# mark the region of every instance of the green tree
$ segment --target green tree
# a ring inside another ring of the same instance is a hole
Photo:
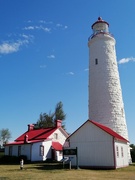
[[[4,129],[0,130],[0,140],[2,145],[7,144],[5,143],[9,143],[8,142],[11,137],[11,133],[8,128],[6,129]]]
[[[59,104],[58,102],[55,108],[54,117],[54,122],[55,124],[55,120],[62,120],[62,126],[65,130],[65,125],[64,120],[66,119],[66,115],[63,110],[63,104],[60,100]]]
[[[54,123],[53,125],[53,114],[51,114],[51,111],[49,114],[45,113],[41,114],[43,113],[41,113],[38,120],[36,124],[37,127],[40,128],[47,127],[45,128],[49,127],[53,127]]]
[[[133,144],[130,145],[131,149],[130,151],[131,153],[132,162],[135,162],[135,145]]]
[[[64,121],[66,117],[66,115],[63,110],[63,105],[61,101],[57,103],[55,109],[54,113],[49,112],[49,114],[45,113],[41,114],[43,113],[41,113],[37,122],[35,125],[35,128],[41,128],[54,127],[55,125],[55,121],[58,120],[62,120],[62,126],[65,130],[65,125]]]

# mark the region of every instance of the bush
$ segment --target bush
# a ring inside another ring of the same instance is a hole
[[[132,144],[129,146],[133,149],[130,150],[131,154],[132,162],[135,162],[135,145],[133,144]]]
[[[19,163],[18,162],[18,157],[14,156],[11,156],[5,155],[0,158],[0,163],[3,164],[10,164],[8,163],[13,164]]]
[[[23,159],[26,163],[27,159],[27,156],[23,155],[19,156],[20,157],[15,156],[11,156],[5,155],[1,157],[0,160],[0,164],[19,164],[21,159]]]

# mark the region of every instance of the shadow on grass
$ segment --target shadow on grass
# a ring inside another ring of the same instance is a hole
[[[131,164],[129,165],[131,166],[135,166],[135,162]]]
[[[63,163],[45,163],[41,164],[37,164],[34,168],[41,170],[55,170],[64,169],[68,169],[69,165],[67,164],[66,163],[63,167]]]
[[[45,163],[35,164],[35,166],[31,168],[34,168],[40,170],[56,170],[69,169],[69,164],[67,163],[66,165],[65,163],[63,167],[63,163],[59,163],[58,162],[54,163]],[[87,169],[96,170],[114,170],[112,169],[100,169],[102,168],[97,169],[93,168],[89,168]],[[127,168],[134,167],[135,167],[135,163],[134,163],[130,164],[131,165]],[[72,166],[72,169],[77,169],[75,167],[73,168]],[[122,168],[123,170],[126,168]],[[88,168],[83,168],[86,169]]]

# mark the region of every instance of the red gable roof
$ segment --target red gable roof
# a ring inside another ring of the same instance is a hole
[[[68,139],[74,134],[75,134],[76,131],[78,131],[78,129],[80,129],[85,123],[89,122],[90,122],[104,131],[112,136],[116,139],[121,140],[119,141],[129,142],[129,141],[125,139],[125,138],[121,136],[117,133],[108,127],[96,122],[92,120],[87,120],[86,122],[80,126],[80,127],[67,138]]]
[[[34,129],[26,132],[16,139],[15,141],[24,141],[26,134],[28,137],[28,141],[37,140],[46,139],[58,128],[53,128],[55,127],[51,128],[47,128],[39,129]]]
[[[103,125],[91,120],[88,121],[92,123],[95,125],[109,134],[115,138],[122,141],[128,142],[128,140],[127,140],[123,137],[108,127]]]
[[[61,144],[58,142],[52,142],[52,146],[55,150],[59,150],[59,151],[63,149]]]
[[[7,142],[6,146],[11,145],[20,145],[26,143],[34,143],[46,140],[46,139],[49,140],[51,135],[58,129],[66,136],[64,137],[68,137],[68,135],[65,130],[61,127],[61,120],[56,120],[56,122],[55,127],[45,128],[38,129],[34,129],[34,125],[32,124],[28,124],[28,131],[27,131],[16,139],[14,142],[8,143]],[[59,149],[61,149],[61,145],[56,144],[53,146],[55,146]]]

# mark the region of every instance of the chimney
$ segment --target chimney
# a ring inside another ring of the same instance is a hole
[[[55,127],[58,128],[62,126],[62,120],[56,120],[55,123]]]
[[[28,131],[30,131],[34,129],[34,125],[32,124],[28,124]]]
[[[28,143],[28,135],[26,134],[24,138],[24,143]]]

